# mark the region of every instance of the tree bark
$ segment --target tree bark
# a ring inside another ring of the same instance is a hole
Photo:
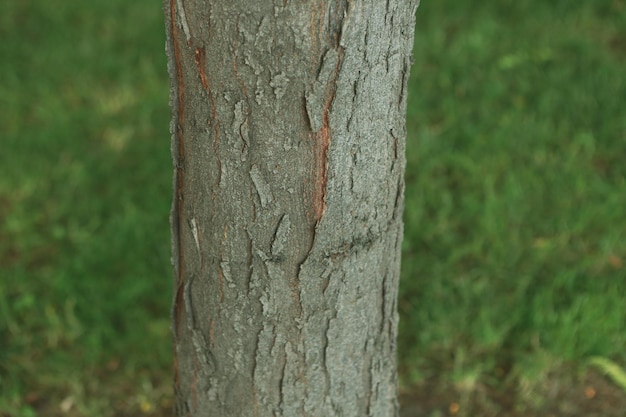
[[[400,262],[405,156],[405,107],[417,0],[164,0],[173,117],[171,125],[174,172],[174,196],[171,216],[175,278],[173,310],[176,416],[378,416],[397,416],[395,343],[397,330],[396,302]]]

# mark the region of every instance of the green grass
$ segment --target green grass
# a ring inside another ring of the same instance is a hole
[[[602,1],[571,7],[571,2],[496,2],[477,6],[442,1],[424,2],[419,10],[413,73],[410,89],[406,219],[401,304],[401,352],[415,382],[444,371],[489,376],[505,371],[538,379],[547,368],[566,362],[580,363],[585,357],[600,355],[626,362],[626,210],[626,75],[626,10],[621,2]]]
[[[35,2],[19,0],[2,6],[0,55],[0,124],[2,130],[0,160],[0,389],[0,413],[26,417],[33,408],[45,415],[58,412],[61,401],[69,397],[87,415],[110,415],[107,398],[97,398],[99,392],[114,392],[118,388],[105,390],[99,379],[111,381],[115,377],[134,389],[129,398],[141,394],[140,381],[146,374],[170,376],[169,311],[171,284],[168,214],[171,191],[171,160],[169,154],[168,80],[165,73],[164,34],[160,5],[152,1],[125,2],[119,1],[90,2],[80,7],[59,1]]]
[[[434,376],[443,384],[539,384],[554,369],[564,365],[585,368],[592,357],[610,358],[617,368],[626,364],[626,120],[626,3],[613,0],[582,2],[499,1],[477,4],[424,0],[419,10],[408,113],[408,158],[399,351],[404,384],[418,384]],[[0,413],[11,417],[39,415],[103,416],[149,414],[170,404],[169,306],[171,289],[168,216],[171,194],[166,67],[160,2],[108,0],[69,5],[60,1],[10,0],[0,16],[0,306]]]

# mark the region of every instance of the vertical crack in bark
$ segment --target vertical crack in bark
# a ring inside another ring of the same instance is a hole
[[[246,297],[249,297],[253,290],[252,285],[253,287],[253,272],[254,274],[253,265],[254,260],[253,249],[253,244],[252,239],[247,232],[245,235],[247,239],[246,242],[246,250],[248,273],[246,279],[247,280],[246,285]]]
[[[195,55],[194,57],[203,88],[207,91],[209,90],[208,82],[207,79],[204,68],[204,63],[206,58],[206,54],[205,47],[197,47],[195,50]]]
[[[326,199],[325,194],[327,183],[327,156],[332,137],[330,122],[330,116],[332,105],[336,92],[339,75],[341,68],[344,52],[342,47],[326,51],[318,78],[311,89],[305,94],[305,107],[310,126],[313,131],[311,135],[314,156],[313,191],[312,205],[314,224],[320,221],[325,209]]]
[[[342,35],[343,22],[347,12],[349,4],[349,0],[334,0],[329,3],[328,24],[328,33],[329,37],[328,42],[335,48],[339,47],[339,43]]]
[[[282,362],[281,365],[281,370],[279,384],[279,408],[284,410],[285,398],[285,382],[287,379],[287,354],[286,352],[287,351],[281,353]],[[286,350],[286,344],[284,349]]]
[[[344,0],[333,0],[328,3],[321,2],[320,11],[314,10],[311,14],[312,54],[316,54],[320,48],[318,39],[320,35],[329,49],[324,53],[316,80],[307,90],[305,94],[305,109],[312,132],[314,161],[314,174],[312,207],[313,211],[313,224],[318,223],[324,213],[325,205],[325,192],[327,181],[327,155],[332,136],[329,117],[337,87],[337,83],[343,59],[344,49],[340,44],[345,16],[348,8],[348,2]],[[322,26],[324,30],[319,30],[317,26]]]
[[[194,281],[194,275],[184,285],[183,296],[183,300],[186,318],[186,326],[191,336],[191,340],[194,351],[193,362],[193,370],[192,379],[190,384],[191,396],[191,400],[194,410],[197,409],[198,400],[198,396],[204,394],[208,387],[209,383],[209,378],[214,374],[217,365],[216,361],[203,333],[198,327],[196,322],[192,298],[192,285]]]
[[[220,241],[220,250],[218,266],[218,288],[220,296],[219,301],[217,312],[218,316],[221,311],[221,307],[224,301],[224,278],[228,285],[232,280],[230,273],[230,265],[223,260],[228,259],[224,252],[227,246],[229,227],[228,225],[224,225],[222,236],[222,238]]]
[[[331,379],[330,370],[328,367],[328,362],[327,351],[330,341],[330,337],[329,333],[330,329],[331,318],[327,318],[325,321],[324,336],[324,344],[322,348],[322,366],[324,370],[325,386],[325,390],[324,394],[325,398],[331,398]],[[336,308],[335,311],[335,319],[337,315]]]
[[[326,200],[325,193],[327,182],[327,157],[328,149],[331,139],[331,134],[328,114],[331,102],[334,95],[334,91],[332,91],[325,104],[323,112],[322,127],[314,136],[314,144],[315,172],[313,205],[314,221],[317,223],[322,217],[325,207]]]
[[[175,334],[177,335],[183,303],[184,271],[184,255],[180,247],[181,243],[183,200],[184,170],[184,160],[185,150],[182,126],[184,119],[184,81],[182,67],[182,55],[180,49],[180,42],[176,23],[175,0],[170,1],[170,29],[171,39],[170,43],[173,50],[174,65],[172,77],[176,80],[175,92],[176,100],[174,136],[175,144],[173,148],[176,152],[175,159],[175,200],[172,207],[172,225],[173,243],[175,255],[176,293],[173,308],[173,322]]]

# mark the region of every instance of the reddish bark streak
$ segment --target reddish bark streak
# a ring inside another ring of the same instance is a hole
[[[177,243],[180,247],[182,228],[181,215],[183,208],[183,199],[184,169],[183,165],[185,152],[184,141],[182,126],[184,119],[184,83],[181,60],[182,61],[176,22],[175,0],[171,0],[170,6],[171,31],[177,82],[177,116],[176,133],[178,153],[176,164],[176,219],[172,220],[176,222],[178,236],[176,237]],[[174,306],[174,318],[176,331],[178,331],[182,309],[184,305],[183,298],[184,276],[184,263],[183,251],[178,248],[177,272],[177,288]]]
[[[322,115],[322,126],[319,131],[315,132],[313,137],[314,143],[314,177],[313,200],[312,202],[315,222],[319,221],[324,213],[326,203],[325,194],[327,183],[327,155],[332,136],[329,119],[330,110],[334,99],[337,86],[336,84],[343,56],[343,50],[339,48],[339,54],[335,69],[335,73],[329,86],[327,86],[327,94]]]
[[[314,180],[313,199],[312,203],[313,207],[314,221],[316,222],[320,220],[323,214],[325,207],[325,191],[327,183],[327,172],[326,168],[328,147],[331,139],[331,133],[328,121],[328,105],[324,110],[322,128],[314,134],[314,167],[315,173]]]
[[[205,48],[203,47],[198,47],[195,51],[195,61],[200,77],[203,88],[208,91],[209,88],[207,79],[204,68],[204,64],[206,55]]]
[[[218,168],[218,178],[217,182],[221,183],[221,161],[219,155],[219,122],[217,119],[217,113],[216,104],[211,91],[211,85],[205,71],[206,52],[205,47],[198,47],[195,51],[195,60],[202,86],[207,93],[211,109],[211,120],[210,124],[213,130],[214,134],[213,146]],[[216,196],[215,191],[212,196],[214,200]]]

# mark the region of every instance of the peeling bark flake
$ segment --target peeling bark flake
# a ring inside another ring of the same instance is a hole
[[[252,180],[254,184],[261,203],[261,207],[264,208],[272,201],[271,187],[263,177],[261,172],[257,165],[252,165],[250,171],[250,175]]]
[[[334,49],[329,49],[324,55],[321,66],[316,81],[306,90],[305,95],[306,111],[312,131],[315,132],[319,131],[323,125],[323,119],[326,109],[326,104],[328,100],[328,94],[334,94],[335,83],[338,72],[337,65],[340,57],[338,51]],[[330,87],[334,91],[327,91]]]
[[[288,213],[281,218],[272,244],[271,251],[273,256],[278,256],[283,254],[287,241],[287,236],[289,233],[291,228],[291,224]]]
[[[183,29],[187,42],[188,43],[192,42],[191,41],[191,36],[189,27],[183,3],[183,0],[176,0],[177,9],[178,9],[180,17],[181,17],[181,25]]]
[[[197,224],[195,217],[190,220],[190,225],[195,244],[198,252],[198,255],[201,255],[200,243],[199,238]]]

